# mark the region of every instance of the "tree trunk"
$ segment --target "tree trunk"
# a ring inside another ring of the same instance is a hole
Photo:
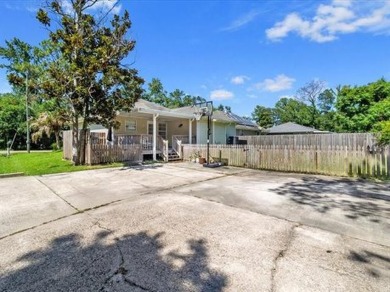
[[[60,140],[59,131],[55,131],[54,135],[55,133],[55,135],[57,150],[60,150]]]
[[[84,118],[81,130],[80,128],[79,131],[77,148],[77,160],[76,165],[81,165],[85,164],[86,156],[86,152],[88,127],[88,122],[87,124],[86,119],[84,116]]]
[[[73,137],[72,141],[73,153],[73,162],[76,164],[74,165],[79,165],[79,139],[78,120],[77,114],[76,112],[72,122],[72,133]]]
[[[79,164],[81,165],[85,164],[85,160],[86,144],[86,135],[87,129],[80,129],[79,148]]]

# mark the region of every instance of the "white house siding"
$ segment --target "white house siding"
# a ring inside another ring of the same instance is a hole
[[[249,136],[258,135],[259,130],[245,130],[237,129],[237,136]]]
[[[223,123],[213,122],[213,144],[226,144],[226,138],[227,140],[226,133],[226,129],[228,125]]]
[[[196,128],[197,144],[206,144],[207,142],[207,120],[206,118],[202,118],[202,120],[198,121],[196,121],[197,126]],[[210,142],[211,144],[211,139]]]
[[[147,134],[147,123],[148,119],[143,118],[127,117],[122,116],[118,116],[117,115],[116,120],[120,122],[120,126],[119,129],[115,130],[115,134],[135,135],[146,134]],[[136,123],[136,130],[134,131],[126,131],[125,125],[127,120],[135,121]],[[149,119],[152,120],[152,117]]]
[[[167,122],[167,127],[168,131],[167,135],[169,143],[170,145],[172,142],[172,136],[175,135],[184,135],[188,136],[189,134],[189,119],[181,119],[179,120],[171,121]],[[195,120],[192,124],[192,135],[196,135],[196,123]]]
[[[227,138],[230,136],[235,136],[236,129],[235,128],[235,124],[223,123],[216,121],[215,122],[211,121],[210,124],[211,135],[210,136],[210,144],[226,144]],[[196,132],[197,138],[197,144],[207,144],[207,119],[202,117],[202,121],[197,121],[197,128]]]
[[[227,138],[232,136],[236,136],[236,131],[235,124],[228,124],[226,128],[226,136]]]

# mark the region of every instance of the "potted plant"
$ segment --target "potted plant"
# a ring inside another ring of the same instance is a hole
[[[206,162],[206,158],[202,157],[198,157],[200,158],[198,159],[200,164],[205,164]]]

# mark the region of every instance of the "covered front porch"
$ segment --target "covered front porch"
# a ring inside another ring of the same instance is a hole
[[[130,112],[122,112],[118,114],[117,119],[121,126],[113,132],[112,142],[117,145],[127,145],[136,144],[141,145],[143,155],[152,155],[152,159],[156,161],[159,155],[165,161],[178,159],[182,159],[181,148],[181,144],[189,144],[196,143],[196,131],[197,127],[196,122],[192,114],[186,114],[173,111],[138,107]]]
[[[156,147],[154,147],[154,135],[147,134],[133,135],[120,134],[116,134],[113,138],[112,144],[125,147],[127,145],[140,145],[141,147],[142,155],[153,155],[153,160],[157,160],[157,156],[159,156],[165,161],[178,160],[182,159],[182,150],[181,145],[186,144],[191,144],[196,143],[196,136],[192,136],[192,140],[189,135],[172,135],[172,140],[168,141],[161,136],[157,134],[156,141]]]

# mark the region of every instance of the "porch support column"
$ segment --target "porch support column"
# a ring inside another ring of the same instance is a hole
[[[153,161],[156,161],[157,159],[157,119],[159,115],[157,114],[153,114]]]
[[[192,145],[192,119],[189,119],[189,144]]]

